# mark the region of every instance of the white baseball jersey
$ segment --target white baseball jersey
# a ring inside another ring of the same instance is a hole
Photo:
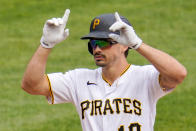
[[[69,102],[74,104],[77,109],[81,122],[84,131],[149,131],[153,131],[154,124],[156,112],[156,104],[158,99],[168,93],[168,92],[163,91],[159,84],[159,73],[154,66],[150,65],[142,66],[131,65],[125,70],[119,78],[114,81],[112,85],[111,85],[103,78],[102,73],[102,67],[94,70],[84,69],[77,69],[64,73],[56,73],[48,74],[49,84],[50,82],[51,95],[48,99],[49,104],[67,103]]]

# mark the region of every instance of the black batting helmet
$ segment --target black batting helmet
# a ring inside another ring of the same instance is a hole
[[[109,39],[109,34],[112,33],[120,35],[120,31],[117,31],[113,32],[109,30],[110,26],[116,22],[116,20],[114,14],[105,14],[98,16],[94,18],[91,22],[90,28],[90,32],[89,34],[82,37],[80,38],[83,39]],[[130,22],[124,17],[122,16],[120,16],[121,20],[127,24],[131,26]],[[93,53],[92,48],[89,42],[88,43],[88,49],[91,54]]]

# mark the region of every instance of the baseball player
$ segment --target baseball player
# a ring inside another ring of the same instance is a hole
[[[165,53],[146,44],[138,37],[129,21],[125,17],[121,16],[116,12],[115,14],[105,14],[95,17],[92,21],[90,27],[90,33],[82,38],[88,40],[88,49],[94,58],[95,64],[100,67],[96,69],[76,69],[68,71],[65,73],[56,73],[46,74],[45,70],[47,59],[53,47],[67,38],[69,34],[69,31],[66,27],[70,11],[68,8],[62,18],[53,18],[46,21],[43,30],[43,35],[41,39],[41,44],[33,56],[28,65],[22,81],[22,88],[27,92],[34,95],[41,95],[46,96],[49,104],[72,103],[75,105],[81,121],[82,129],[86,131],[153,131],[156,112],[156,104],[159,98],[171,92],[179,84],[183,81],[187,73],[185,67],[178,62],[177,60]],[[128,63],[126,59],[129,49],[137,52],[146,58],[152,65],[140,66]]]

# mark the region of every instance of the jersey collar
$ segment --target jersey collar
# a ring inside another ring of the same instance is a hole
[[[129,65],[121,72],[120,77],[130,68],[131,64],[127,64]],[[102,79],[111,86],[113,84],[109,82],[103,75],[102,73]]]

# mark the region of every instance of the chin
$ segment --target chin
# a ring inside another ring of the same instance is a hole
[[[104,67],[106,66],[106,63],[97,61],[95,63],[97,66]]]

